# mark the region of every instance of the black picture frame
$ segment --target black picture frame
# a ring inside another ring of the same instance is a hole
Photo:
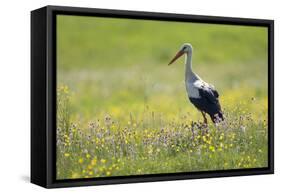
[[[52,6],[47,6],[31,12],[31,182],[38,185],[49,188],[96,185],[159,181],[221,177],[266,174],[274,174],[274,73],[274,20],[269,20],[205,16],[164,13],[159,13],[132,11],[72,7]],[[268,167],[264,168],[225,170],[201,172],[191,172],[167,174],[126,176],[120,177],[109,177],[84,179],[56,180],[56,88],[56,16],[57,14],[122,18],[153,20],[189,22],[219,24],[224,24],[254,26],[263,26],[268,28],[268,97],[269,101],[268,120]]]

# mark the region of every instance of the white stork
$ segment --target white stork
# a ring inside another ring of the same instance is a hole
[[[192,51],[193,53],[192,45],[188,43],[185,43],[181,48],[173,59],[172,59],[168,65],[172,64],[175,61],[181,56],[186,53],[185,64],[185,81],[186,89],[190,102],[201,112],[204,119],[204,124],[208,125],[207,124],[206,112],[210,116],[211,120],[215,123],[217,123],[224,120],[224,119],[219,101],[219,95],[217,91],[215,89],[213,85],[207,83],[200,78],[197,74],[192,71]]]

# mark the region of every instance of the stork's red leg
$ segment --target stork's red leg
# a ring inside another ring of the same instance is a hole
[[[208,125],[206,115],[206,113],[202,111],[201,112],[204,119],[204,124],[207,126]]]

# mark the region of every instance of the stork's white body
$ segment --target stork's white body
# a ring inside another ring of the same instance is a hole
[[[209,88],[214,90],[215,88],[214,86],[204,81],[197,75],[198,78],[195,80],[185,80],[186,90],[189,98],[199,98],[201,97],[199,93],[199,89]]]

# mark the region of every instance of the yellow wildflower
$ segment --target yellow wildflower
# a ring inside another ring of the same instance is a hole
[[[94,166],[96,165],[97,161],[97,159],[95,158],[91,160],[91,165]]]
[[[102,164],[106,163],[106,160],[105,159],[101,159],[101,163],[104,163]]]
[[[80,158],[78,161],[78,163],[82,164],[83,162],[83,158]]]
[[[69,157],[71,155],[69,153],[65,153],[64,155],[65,157]]]
[[[88,165],[87,167],[90,171],[93,167],[92,165]]]
[[[211,145],[209,147],[210,151],[215,152],[215,147]]]
[[[204,142],[206,142],[207,141],[206,136],[202,136]]]

